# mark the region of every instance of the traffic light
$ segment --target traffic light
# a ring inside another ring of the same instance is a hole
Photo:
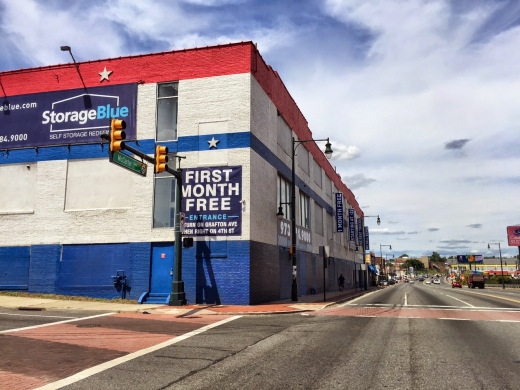
[[[183,240],[183,246],[184,248],[188,248],[193,247],[194,241],[193,237],[184,237]]]
[[[168,161],[168,148],[165,146],[157,145],[156,147],[155,160],[155,172],[156,174],[162,172],[164,172],[168,167],[167,163]]]
[[[126,122],[123,120],[111,119],[110,126],[110,152],[115,152],[120,151],[123,147],[123,142],[122,140],[126,139],[126,133],[122,130],[126,128]]]

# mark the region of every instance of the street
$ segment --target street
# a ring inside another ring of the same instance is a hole
[[[432,285],[402,283],[369,293],[357,299],[316,311],[295,314],[235,316],[206,316],[195,313],[182,317],[135,314],[104,315],[62,324],[14,332],[0,333],[1,363],[0,380],[7,372],[44,378],[38,386],[9,388],[34,388],[48,384],[45,388],[88,389],[272,389],[455,389],[519,389],[520,385],[516,373],[520,368],[520,293],[509,290],[486,289],[482,290],[452,289],[448,284]],[[0,315],[0,329],[5,329],[12,316]]]

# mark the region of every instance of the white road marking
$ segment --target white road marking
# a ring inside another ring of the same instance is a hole
[[[54,382],[38,388],[35,390],[54,390],[69,385],[106,370],[114,367],[118,365],[150,353],[172,345],[196,335],[200,334],[210,329],[224,324],[242,317],[243,316],[234,316],[223,320],[200,328],[188,333],[181,335],[159,344],[118,358],[87,369],[67,378]]]
[[[520,308],[501,308],[483,307],[479,307],[471,306],[473,307],[459,306],[450,306],[428,305],[409,305],[405,308],[411,310],[417,308],[423,308],[435,310],[453,310],[476,311],[496,311],[516,313],[520,311]],[[403,307],[402,305],[386,304],[354,304],[351,306],[362,307]]]
[[[33,326],[26,327],[22,328],[12,329],[0,331],[0,335],[2,333],[9,333],[16,332],[44,327],[67,323],[84,320],[101,317],[111,315],[116,313],[105,313],[103,314],[86,317],[76,318],[68,320],[60,321],[44,324]]]
[[[456,300],[465,304],[471,307],[475,307],[475,306],[468,303],[464,301],[454,297],[450,295],[446,294],[446,296]]]
[[[450,320],[465,321],[470,321],[470,319],[460,318],[439,318],[437,319],[444,320]]]
[[[72,319],[77,318],[79,317],[63,316],[46,316],[32,314],[28,314],[8,313],[0,313],[0,316],[4,315],[7,316],[14,316],[31,317],[50,318],[55,318]]]
[[[404,297],[404,306],[408,306],[407,301],[407,296],[405,292]]]

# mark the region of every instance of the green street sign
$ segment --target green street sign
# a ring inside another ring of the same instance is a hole
[[[136,159],[130,156],[120,152],[114,152],[110,154],[109,161],[133,172],[146,177],[147,171],[147,164]]]

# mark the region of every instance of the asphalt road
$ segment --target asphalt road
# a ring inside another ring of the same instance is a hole
[[[127,360],[121,353],[121,361],[103,370],[66,385],[67,389],[329,389],[520,389],[520,295],[510,291],[453,289],[447,284],[433,285],[401,283],[366,295],[356,300],[315,312],[296,314],[212,318],[210,327],[196,330],[195,322],[210,321],[195,315],[185,319],[187,323],[155,325],[158,333],[175,333],[176,326],[184,327],[182,333],[192,336]],[[123,325],[124,318],[107,316],[86,322],[114,330]],[[139,326],[153,328],[144,318],[130,319],[125,324],[140,332]]]

